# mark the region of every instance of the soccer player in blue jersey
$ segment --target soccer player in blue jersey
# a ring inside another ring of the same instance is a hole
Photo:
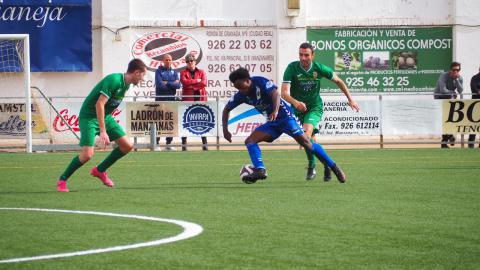
[[[231,110],[243,103],[248,104],[256,108],[260,113],[265,115],[268,121],[264,124],[255,129],[245,141],[245,144],[249,153],[254,168],[252,173],[243,178],[244,182],[250,184],[254,183],[260,179],[266,179],[267,175],[258,143],[263,141],[268,142],[272,142],[277,139],[283,132],[294,138],[299,144],[312,153],[323,163],[328,165],[341,183],[345,182],[346,176],[337,164],[330,158],[321,145],[310,141],[302,129],[296,117],[289,106],[281,97],[276,85],[266,78],[257,76],[250,77],[249,71],[243,68],[239,68],[231,73],[229,77],[235,88],[239,90],[229,101],[225,107],[222,114],[223,134],[225,139],[231,142],[232,135],[228,130],[228,121]]]

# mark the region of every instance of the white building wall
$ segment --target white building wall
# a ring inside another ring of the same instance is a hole
[[[480,64],[480,1],[456,0],[454,7],[454,43],[454,58],[462,64],[462,75],[464,79],[466,92],[470,92],[470,89],[469,85],[471,77],[479,72]]]
[[[474,0],[359,0],[355,1],[347,0],[330,1],[308,0],[300,0],[301,7],[298,16],[287,17],[286,0],[253,0],[233,1],[211,0],[164,0],[160,1],[138,0],[93,0],[93,24],[97,29],[93,30],[93,72],[83,73],[32,73],[32,84],[46,90],[49,96],[85,96],[99,79],[112,72],[124,72],[130,57],[130,32],[132,28],[126,29],[120,28],[142,26],[178,28],[225,26],[274,26],[278,28],[277,49],[277,80],[281,80],[284,69],[289,62],[297,59],[297,48],[300,43],[305,41],[306,27],[362,26],[445,25],[454,25],[454,60],[461,62],[463,66],[462,73],[466,82],[477,72],[480,64],[480,51],[477,46],[480,42],[480,17],[477,13],[480,9],[480,1]]]
[[[378,26],[393,25],[397,26],[406,25],[444,25],[453,23],[452,10],[454,0],[391,0],[387,1],[383,0],[362,0],[350,1],[346,0],[330,1],[322,1],[308,0],[307,7],[307,24],[314,26]],[[324,4],[317,4],[320,2],[324,2]]]

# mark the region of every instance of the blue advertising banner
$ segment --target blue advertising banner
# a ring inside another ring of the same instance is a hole
[[[91,0],[4,0],[0,2],[0,34],[30,34],[30,59],[31,71],[36,72],[69,72],[92,71],[92,11]]]

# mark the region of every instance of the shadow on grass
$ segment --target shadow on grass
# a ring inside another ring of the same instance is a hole
[[[258,182],[254,184],[230,183],[192,183],[170,184],[165,184],[158,186],[137,186],[119,187],[114,189],[123,190],[156,190],[179,189],[253,189],[274,189],[297,188],[301,189],[306,188],[312,188],[312,186],[303,184],[304,185],[294,184],[287,184],[271,185],[267,185],[264,183]]]
[[[156,186],[148,185],[150,186],[123,186],[111,188],[102,187],[94,188],[84,188],[74,189],[70,188],[70,193],[61,193],[53,189],[49,191],[1,191],[0,195],[40,195],[65,194],[83,192],[109,192],[117,190],[127,191],[130,190],[159,190],[192,189],[266,189],[302,189],[321,188],[321,185],[325,184],[324,182],[316,181],[319,183],[311,182],[301,182],[288,184],[286,183],[273,184],[260,181],[254,184],[248,184],[228,182],[222,183],[186,183],[164,184]]]

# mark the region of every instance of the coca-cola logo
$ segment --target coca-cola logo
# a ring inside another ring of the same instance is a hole
[[[52,126],[54,131],[57,132],[63,132],[69,130],[68,126],[72,127],[73,131],[77,132],[81,130],[79,129],[78,125],[78,122],[79,118],[77,114],[69,114],[69,110],[66,108],[59,110],[59,114],[64,118],[65,122],[63,121],[59,115],[56,115],[53,122]],[[111,114],[115,119],[118,124],[120,122],[118,118],[122,111],[121,110],[117,108]]]
[[[162,61],[164,54],[170,54],[172,57],[172,68],[178,72],[182,71],[187,66],[184,59],[187,54],[194,55],[198,63],[201,61],[203,54],[199,43],[192,37],[186,34],[178,32],[166,31],[164,32],[157,32],[146,34],[135,41],[131,49],[133,57],[142,59],[146,63],[148,70],[153,72],[161,66]]]

